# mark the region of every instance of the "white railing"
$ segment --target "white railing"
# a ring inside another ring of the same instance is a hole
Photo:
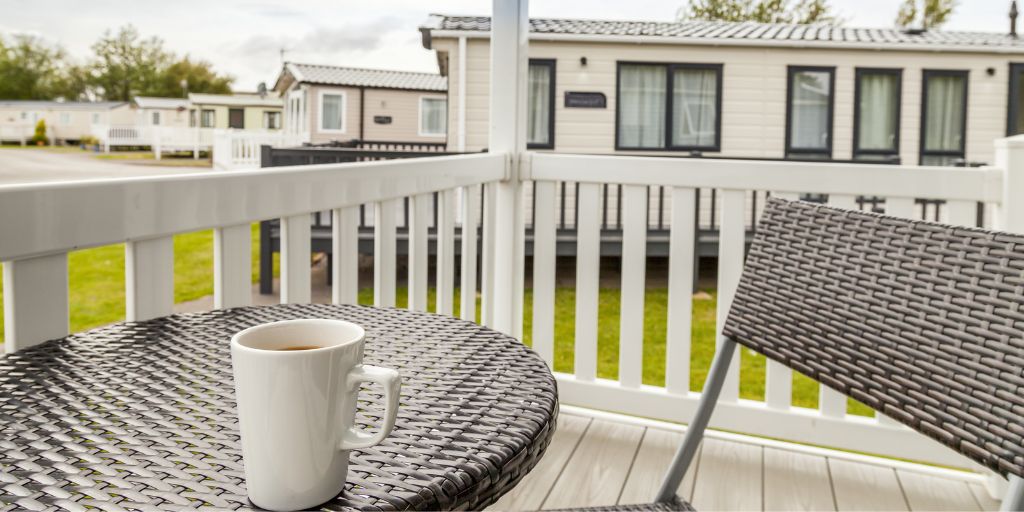
[[[522,201],[497,201],[498,187],[509,186],[515,168],[535,196],[532,273],[532,347],[554,368],[555,344],[573,343],[572,373],[557,373],[563,403],[685,423],[701,395],[690,387],[695,197],[697,188],[718,190],[720,216],[717,319],[721,326],[741,271],[745,231],[744,199],[752,189],[789,197],[802,193],[828,193],[832,204],[850,207],[857,195],[885,196],[887,213],[911,217],[915,198],[943,199],[948,222],[974,226],[978,202],[989,205],[1003,229],[1022,227],[1022,204],[1005,200],[1024,188],[1024,138],[999,141],[999,167],[977,169],[540,154],[526,154],[517,162],[501,153],[292,167],[196,175],[0,187],[0,217],[19,221],[0,223],[0,260],[4,261],[5,335],[8,352],[68,333],[67,251],[126,241],[127,319],[138,320],[171,313],[173,293],[173,234],[216,227],[215,292],[217,308],[250,303],[250,222],[279,217],[282,223],[282,302],[310,301],[310,212],[331,211],[334,252],[333,295],[335,302],[355,302],[359,205],[371,206],[374,212],[374,304],[387,306],[395,304],[395,258],[399,200],[410,198],[410,308],[426,309],[427,269],[426,241],[433,193],[439,191],[437,312],[453,315],[455,231],[462,224],[461,317],[475,320],[477,249],[482,253],[482,322],[522,335],[523,251],[506,266],[497,256],[522,237],[496,230],[501,223],[522,226],[529,217]],[[846,415],[846,398],[822,386],[818,408],[796,407],[791,400],[791,373],[780,365],[768,363],[764,401],[739,399],[738,364],[731,377],[712,425],[746,433],[971,468],[968,461],[886,418]],[[645,385],[642,381],[648,186],[665,186],[671,193],[667,339],[664,386]],[[601,185],[623,186],[623,254],[617,379],[599,378],[597,367]],[[556,189],[561,181],[579,185],[575,293],[575,339],[554,339]],[[486,185],[481,244],[476,240],[481,183]],[[460,188],[467,206],[456,219],[455,197]],[[500,326],[501,317],[511,318],[511,325]]]
[[[158,160],[164,153],[173,152],[192,152],[197,158],[200,151],[209,151],[214,145],[214,129],[180,126],[124,125],[106,125],[98,124],[91,127],[91,134],[96,137],[105,152],[109,152],[111,148],[122,147],[147,147],[151,149]]]
[[[260,167],[261,146],[266,145],[277,147],[286,146],[297,146],[309,140],[308,133],[288,133],[278,130],[271,131],[237,130],[216,130],[213,145],[213,167],[218,170],[228,170],[251,169]]]

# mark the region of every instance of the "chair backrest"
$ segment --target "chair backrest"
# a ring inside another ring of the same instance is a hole
[[[770,199],[760,222],[723,332],[732,339],[872,407],[1003,475],[1024,476],[1024,236],[916,221],[795,202]]]

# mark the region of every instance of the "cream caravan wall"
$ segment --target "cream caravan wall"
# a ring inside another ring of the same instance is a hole
[[[366,98],[364,108],[363,138],[367,140],[376,140],[414,142],[445,142],[445,136],[419,136],[419,103],[421,96],[445,98],[445,92],[414,91],[409,90],[365,88]],[[360,88],[353,87],[306,85],[306,106],[312,143],[322,143],[334,140],[343,141],[360,138]],[[322,91],[329,93],[342,92],[345,96],[345,126],[343,132],[325,132],[320,129],[320,96]],[[376,124],[373,120],[374,116],[392,116],[392,124]]]
[[[615,152],[616,63],[620,61],[723,64],[722,155],[781,158],[785,155],[786,81],[788,65],[836,66],[833,159],[852,158],[854,75],[855,67],[903,68],[900,150],[903,163],[918,164],[922,69],[969,70],[966,158],[970,161],[993,162],[993,140],[1005,135],[1008,83],[1008,66],[1014,59],[1000,54],[784,48],[692,46],[658,44],[586,43],[530,40],[530,58],[556,59],[555,151],[593,153]],[[466,61],[466,148],[469,152],[487,147],[489,72],[489,43],[486,39],[468,38]],[[457,39],[434,39],[433,48],[447,55],[449,75],[449,140],[457,140],[459,63]],[[609,101],[606,109],[567,109],[563,107],[565,91],[602,91]],[[587,57],[587,66],[581,66],[580,57]],[[996,69],[993,77],[987,74],[988,67]]]

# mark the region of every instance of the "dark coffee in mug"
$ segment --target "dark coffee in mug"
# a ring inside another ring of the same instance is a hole
[[[299,345],[295,346],[284,347],[276,350],[283,351],[297,351],[317,349],[323,347],[308,345]]]

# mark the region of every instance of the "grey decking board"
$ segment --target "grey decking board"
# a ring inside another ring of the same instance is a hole
[[[666,471],[676,451],[682,442],[683,434],[649,427],[646,432],[619,500],[617,504],[630,504],[651,503],[660,487]],[[678,494],[688,501],[692,496],[695,475],[699,469],[699,452],[679,487]]]
[[[592,420],[585,417],[561,414],[559,418],[556,432],[541,462],[510,492],[488,509],[494,510],[538,510],[583,437]]]
[[[905,511],[909,509],[894,468],[830,458],[828,462],[838,511]]]
[[[981,510],[967,483],[961,480],[957,480],[905,470],[897,469],[896,474],[912,511],[958,511]]]
[[[694,488],[692,503],[697,510],[761,510],[763,506],[762,499],[763,491],[762,482],[763,448],[755,445],[709,438],[704,441]]]
[[[835,510],[835,501],[825,457],[775,448],[768,447],[764,448],[764,510]]]
[[[644,427],[606,421],[595,420],[590,426],[555,483],[542,505],[544,509],[608,505],[613,505],[619,497],[625,483],[644,431]]]

